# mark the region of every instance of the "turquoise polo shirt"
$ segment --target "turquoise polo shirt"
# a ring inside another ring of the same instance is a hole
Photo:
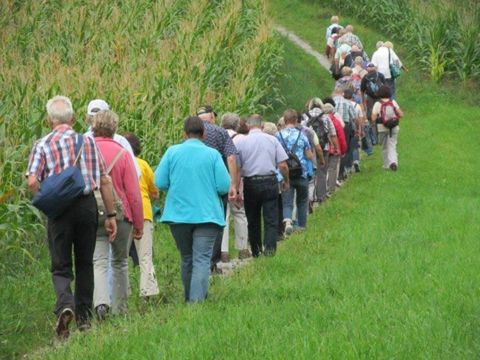
[[[155,171],[155,185],[162,190],[167,192],[166,199],[161,221],[168,223],[186,223],[191,224],[214,223],[220,226],[225,226],[225,219],[223,205],[220,195],[228,193],[230,186],[230,177],[219,152],[207,146],[198,139],[189,139],[181,144],[171,146],[165,153]]]

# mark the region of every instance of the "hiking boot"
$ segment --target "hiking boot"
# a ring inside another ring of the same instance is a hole
[[[72,309],[70,308],[64,308],[59,316],[57,320],[55,331],[57,336],[61,339],[67,339],[70,334],[69,330],[68,328],[70,323],[73,319],[74,317],[74,313]]]
[[[77,327],[80,332],[83,332],[88,330],[91,329],[91,323],[89,318],[81,318],[77,317],[76,319]]]
[[[392,171],[397,171],[397,164],[395,163],[391,163],[390,166],[389,166]]]
[[[250,258],[251,256],[251,254],[249,250],[247,249],[242,249],[244,250],[240,250],[239,253],[238,257],[240,260],[244,260]]]
[[[276,250],[274,249],[269,249],[265,250],[263,254],[267,257],[271,257],[275,256]]]
[[[105,321],[109,311],[109,306],[105,304],[100,304],[102,305],[98,305],[95,309],[98,321],[101,322]]]
[[[221,252],[221,262],[224,263],[228,263],[230,261],[229,257],[229,253],[227,252]]]
[[[211,267],[211,275],[219,275],[223,274],[223,273],[222,269],[217,266],[217,264],[216,264]]]
[[[358,163],[356,163],[354,164],[355,172],[358,173],[360,172],[360,167]]]

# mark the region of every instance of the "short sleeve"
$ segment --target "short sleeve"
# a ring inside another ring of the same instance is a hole
[[[28,168],[27,166],[26,176],[36,176],[40,180],[45,167],[45,156],[39,142],[36,142],[33,147],[30,154],[29,159]]]
[[[278,138],[275,137],[276,156],[276,164],[280,164],[279,163],[287,160],[288,158],[288,156],[285,150],[278,139]]]

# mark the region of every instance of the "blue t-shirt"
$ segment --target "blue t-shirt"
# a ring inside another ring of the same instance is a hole
[[[293,148],[296,141],[298,140],[295,151],[296,155],[300,161],[302,166],[302,177],[307,178],[308,176],[308,160],[305,156],[305,149],[311,149],[310,143],[307,138],[304,134],[300,133],[300,137],[298,138],[300,130],[296,128],[286,128],[280,131],[276,136],[284,148],[288,152]]]

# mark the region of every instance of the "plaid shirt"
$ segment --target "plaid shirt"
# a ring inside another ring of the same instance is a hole
[[[345,99],[344,97],[340,96],[336,96],[332,99],[334,100],[336,104],[335,108],[336,112],[340,115],[344,123],[351,123],[352,126],[355,126],[354,123],[355,118],[356,120],[356,115],[355,110],[351,102]]]
[[[53,131],[35,143],[32,149],[26,174],[28,176],[36,176],[40,183],[46,178],[54,174],[58,174],[63,170],[73,165],[76,156],[75,151],[75,145],[77,137],[77,133],[67,124],[62,124],[55,127]],[[84,145],[82,153],[79,160],[80,167],[85,183],[84,194],[88,194],[98,187],[100,183],[100,177],[106,173],[106,167],[103,158],[97,148],[94,141],[90,137],[84,136]]]
[[[347,44],[351,46],[356,45],[361,49],[364,49],[363,45],[358,36],[357,36],[350,32],[347,32],[347,33],[340,37],[337,41],[338,46],[340,46],[342,44]]]
[[[222,128],[212,124],[207,121],[203,121],[206,134],[206,138],[204,139],[204,143],[208,146],[215,149],[219,151],[224,161],[231,155],[237,155],[237,150],[226,130]]]

